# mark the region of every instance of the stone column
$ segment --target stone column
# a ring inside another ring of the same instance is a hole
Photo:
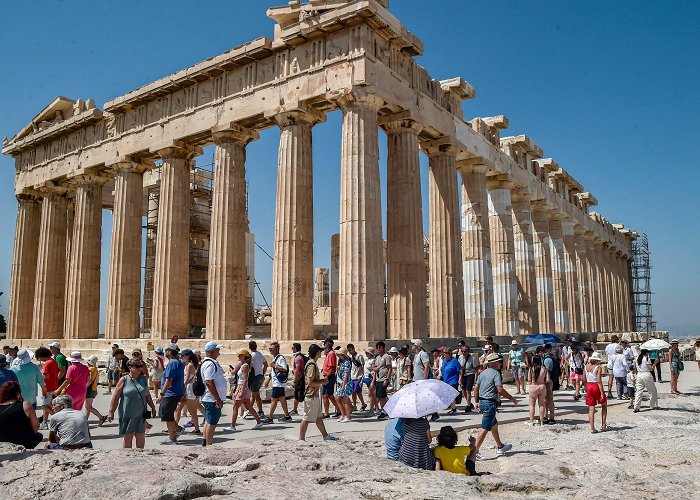
[[[562,221],[558,219],[555,213],[550,218],[549,224],[552,274],[554,301],[555,321],[555,333],[568,333],[570,329],[569,309],[568,305],[567,286],[566,264],[564,254],[564,247]]]
[[[65,263],[66,241],[67,203],[64,195],[67,189],[58,187],[44,187],[43,192],[41,222],[38,249],[35,292],[32,325],[32,339],[59,339],[63,337],[64,310],[65,304]]]
[[[616,326],[618,331],[625,331],[625,327],[623,319],[624,317],[624,303],[622,290],[621,269],[620,263],[621,259],[621,254],[619,251],[615,250],[613,254],[615,298],[616,305],[615,309],[616,315]]]
[[[602,331],[600,325],[600,297],[598,275],[597,252],[597,242],[592,234],[587,233],[584,236],[586,244],[587,273],[589,285],[589,300],[590,322],[590,332],[598,332]]]
[[[207,338],[219,340],[230,339],[244,339],[246,331],[246,301],[247,291],[246,244],[248,223],[246,212],[246,180],[245,176],[246,144],[257,137],[257,133],[240,127],[225,130],[214,131],[212,137],[215,144],[215,165],[212,203],[206,313],[206,328]]]
[[[598,279],[598,286],[599,290],[598,297],[599,323],[600,331],[606,333],[611,331],[609,323],[609,311],[607,299],[607,285],[605,267],[605,249],[602,241],[597,242],[596,251],[596,259]]]
[[[425,261],[418,138],[422,126],[414,121],[406,119],[383,124],[388,139],[387,186],[387,306],[388,339],[413,339],[427,336],[426,297],[426,284],[427,280]]]
[[[9,309],[8,314],[8,339],[26,339],[31,338],[35,288],[36,284],[37,262],[41,216],[41,205],[34,196],[24,194],[17,196],[18,204],[11,276]]]
[[[519,326],[521,335],[526,335],[539,333],[539,323],[537,293],[537,285],[533,238],[533,227],[530,202],[522,193],[514,192],[512,196],[512,214],[513,235],[515,254],[515,269],[517,282]]]
[[[143,196],[143,173],[147,167],[136,162],[124,161],[112,165],[115,174],[114,199],[110,256],[108,275],[108,286],[105,328],[105,339],[126,339],[139,338],[140,328],[139,312],[140,304]]]
[[[67,203],[67,214],[66,237],[65,268],[65,288],[64,295],[67,301],[69,291],[71,260],[71,253],[74,228],[75,212],[75,203],[74,192],[70,191],[66,193]],[[69,333],[65,332],[67,339],[69,334]]]
[[[311,113],[297,111],[277,115],[276,119],[281,131],[279,150],[276,205],[272,310],[272,339],[284,341],[313,339],[313,187],[312,162],[312,126],[323,118]]]
[[[314,302],[317,307],[328,307],[330,303],[329,296],[329,270],[326,268],[315,268],[314,285]]]
[[[580,332],[594,332],[591,322],[590,301],[590,282],[588,270],[588,259],[586,245],[586,241],[584,238],[584,230],[579,226],[574,227],[574,241],[576,256],[576,266],[578,281],[578,286],[579,294],[576,306],[580,315]]]
[[[622,270],[623,286],[625,309],[626,330],[631,332],[635,329],[634,318],[634,311],[631,292],[630,280],[629,257],[627,256],[623,256],[622,263]]]
[[[385,271],[383,263],[383,247],[378,148],[378,126],[377,113],[382,103],[375,95],[343,98],[339,103],[343,113],[341,161],[340,229],[339,250],[339,316],[338,335],[341,342],[377,340],[385,337],[384,289]]]
[[[332,325],[338,325],[339,303],[338,296],[339,290],[339,248],[340,234],[333,234],[331,238],[331,257],[330,280],[331,317]]]
[[[155,186],[147,189],[147,203],[145,249],[145,265],[143,289],[143,329],[152,333],[153,305],[154,278],[155,276],[155,261],[157,234],[158,218],[158,211],[160,192],[159,186]]]
[[[551,252],[548,216],[544,202],[538,201],[531,204],[533,227],[533,255],[535,263],[535,268],[539,329],[539,333],[555,333],[555,327],[553,283],[551,261]]]
[[[431,337],[448,337],[463,336],[465,332],[464,315],[464,289],[462,265],[460,219],[456,164],[456,148],[447,145],[426,150],[429,157],[429,176],[428,180],[429,200],[429,286],[430,314],[429,331]]]
[[[190,160],[195,156],[202,153],[201,148],[193,148],[177,140],[174,144],[156,151],[163,161],[160,170],[160,191],[155,261],[153,302],[152,339],[168,339],[174,335],[186,338],[189,332],[189,298],[190,198]]]
[[[583,331],[581,325],[579,278],[577,270],[576,244],[574,231],[575,223],[571,221],[563,221],[562,224],[564,251],[564,268],[566,276],[567,296],[569,323],[569,330],[566,332],[579,332]]]
[[[462,245],[465,307],[465,327],[467,336],[481,337],[495,334],[495,320],[489,225],[486,179],[487,166],[467,162],[459,167],[462,178],[462,228],[463,232]]]
[[[515,264],[515,252],[513,230],[513,220],[511,196],[511,184],[506,181],[497,179],[488,179],[487,183],[491,255],[493,282],[495,325],[496,334],[502,336],[515,336],[520,334],[518,310],[518,294]]]

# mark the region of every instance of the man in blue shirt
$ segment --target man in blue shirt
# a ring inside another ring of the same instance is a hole
[[[9,364],[5,355],[0,353],[0,387],[2,387],[5,383],[13,381],[19,383],[18,379],[15,373],[12,370],[6,369]]]
[[[391,460],[398,460],[399,456],[399,452],[401,447],[404,435],[403,428],[403,420],[400,418],[394,418],[389,420],[385,429],[384,437],[386,449],[387,458]]]
[[[175,420],[175,412],[179,402],[184,394],[184,365],[179,359],[179,350],[177,345],[171,344],[165,349],[165,355],[169,361],[164,372],[161,383],[161,393],[156,402],[160,404],[159,410],[162,421],[166,423],[169,438],[159,444],[166,445],[177,444],[177,437],[182,429]]]
[[[443,350],[444,358],[441,365],[440,372],[441,372],[443,381],[451,386],[459,392],[459,388],[461,383],[462,371],[460,363],[453,355],[451,348],[447,347]],[[457,398],[450,404],[450,411],[446,414],[451,415],[456,415],[456,403],[458,398],[462,395],[458,394]]]

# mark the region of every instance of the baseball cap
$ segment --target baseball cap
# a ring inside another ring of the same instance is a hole
[[[399,351],[396,347],[392,347],[389,351],[389,353],[398,353]]]
[[[332,346],[333,346],[334,342],[332,338],[329,337],[324,340],[324,344],[328,344]]]
[[[516,339],[514,339],[511,341],[511,345],[517,345],[518,343]]]
[[[209,341],[205,346],[204,348],[205,352],[209,352],[216,349],[221,349],[223,346],[219,344],[215,341]]]
[[[48,345],[49,348],[59,348],[59,350],[61,346],[59,342],[54,342]]]
[[[250,356],[250,352],[246,349],[242,349],[238,351],[237,354],[239,356],[249,357]]]
[[[166,351],[170,350],[172,352],[176,354],[178,354],[180,350],[178,346],[175,344],[170,343],[165,349]]]
[[[193,355],[193,351],[189,349],[185,348],[187,349],[183,349],[180,353],[181,356],[191,356]]]
[[[423,344],[422,340],[418,339],[414,339],[410,342],[414,345],[421,347],[423,346]]]

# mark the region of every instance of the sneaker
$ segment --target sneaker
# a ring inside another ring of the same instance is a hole
[[[465,407],[464,412],[465,413],[470,413],[471,409],[469,404],[468,406]]]
[[[337,441],[338,439],[338,438],[330,434],[328,434],[322,439],[325,441]]]
[[[177,440],[173,440],[167,439],[165,440],[160,442],[159,444],[162,445],[176,445],[178,444]]]
[[[430,420],[434,422],[435,421],[436,421],[441,417],[436,413],[435,413],[431,416]]]
[[[189,428],[194,426],[194,424],[192,420],[191,420],[187,422],[182,426],[185,428]]]
[[[48,424],[46,422],[42,422],[39,427],[39,430],[48,430]]]
[[[253,418],[252,417],[249,411],[246,410],[244,413],[242,418],[247,419]]]
[[[291,416],[291,412],[290,411],[290,415],[286,416],[283,417],[278,419],[278,422],[289,422],[293,421]]]
[[[322,417],[324,419],[328,419],[332,417],[328,414],[323,414]]]
[[[293,410],[292,409],[289,413],[290,416],[297,416],[300,414],[297,411]]]
[[[184,432],[184,428],[182,426],[178,426],[178,428],[176,430],[176,435],[178,435],[178,436]]]
[[[261,418],[261,422],[264,424],[268,424],[273,423],[273,419],[269,417],[266,416]]]
[[[448,414],[446,415],[453,416],[451,415],[456,415],[457,411],[456,409],[452,409],[446,413]]]
[[[346,418],[341,418],[339,421],[339,423],[346,423],[351,422],[351,419],[344,417]]]
[[[201,435],[202,434],[201,430],[197,429],[191,432],[191,434]]]
[[[484,460],[484,458],[479,451],[474,458],[478,461],[480,461]]]
[[[379,420],[383,420],[388,418],[388,414],[387,414],[383,411],[382,411],[378,414],[377,419]]]
[[[258,430],[263,429],[264,425],[263,422],[261,422],[257,424],[251,429],[255,430]]]
[[[342,416],[341,412],[336,411],[333,415],[333,418],[341,418]]]
[[[503,447],[498,449],[496,453],[500,456],[506,455],[505,454],[512,449],[512,445],[508,443],[504,443]]]
[[[236,427],[234,426],[229,426],[222,429],[226,432],[236,432]]]
[[[365,411],[367,407],[367,404],[363,404],[362,406],[361,404],[361,411]]]
[[[202,441],[201,446],[206,447],[206,439],[202,439]]]
[[[265,416],[263,411],[261,410],[260,409],[257,413],[260,418],[261,416],[261,418]]]

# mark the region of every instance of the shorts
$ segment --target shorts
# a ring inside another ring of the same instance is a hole
[[[529,399],[537,401],[540,406],[544,406],[546,401],[546,397],[547,391],[546,384],[531,384],[529,387]]]
[[[174,415],[181,398],[180,396],[174,396],[172,397],[164,397],[160,405],[159,409],[161,421],[166,422],[174,422],[175,420]]]
[[[462,381],[462,390],[467,391],[472,391],[473,388],[475,383],[475,374],[470,374],[468,375],[464,375]]]
[[[607,403],[607,398],[605,392],[601,392],[599,383],[593,382],[587,382],[586,387],[586,396],[585,401],[587,406],[595,406],[598,404],[602,405]]]
[[[548,406],[553,404],[553,382],[551,381],[545,384],[545,401]]]
[[[337,379],[336,375],[329,375],[328,378],[328,383],[324,385],[322,385],[322,395],[325,396],[333,396],[334,392],[335,386]]]
[[[252,396],[252,392],[249,388],[244,391],[243,392],[242,387],[240,384],[235,391],[234,400],[237,401],[243,401],[250,400]]]
[[[222,413],[222,409],[216,407],[216,402],[201,402],[205,410],[204,416],[206,424],[213,425],[217,425],[220,419]]]
[[[89,386],[86,392],[86,399],[94,399],[96,398],[98,393],[97,392],[96,390],[92,390]]]
[[[255,375],[250,385],[250,391],[254,393],[260,392],[260,390],[263,384],[264,380],[264,375],[262,374],[257,374],[259,375]]]
[[[286,398],[285,388],[283,387],[272,387],[271,398],[271,399]]]
[[[511,368],[511,373],[514,378],[525,377],[526,375],[526,369],[525,365],[520,365],[516,367],[515,366]]]
[[[118,370],[112,369],[107,369],[107,375],[108,381],[112,382],[112,384],[116,384],[118,381],[120,377]]]
[[[493,401],[482,400],[479,402],[482,415],[482,419],[481,428],[488,431],[492,430],[493,427],[498,424],[496,416],[497,407],[497,403]]]
[[[570,372],[570,379],[571,381],[575,381],[577,380],[581,381],[585,380],[584,375],[585,374],[577,374],[574,369],[571,369]]]
[[[385,386],[385,381],[376,381],[375,386],[375,394],[378,399],[383,399],[387,398],[387,390],[388,386],[386,384]]]
[[[320,398],[316,397],[310,397],[306,396],[303,403],[304,407],[304,412],[302,420],[308,422],[316,422],[321,416],[321,403]]]
[[[459,384],[449,384],[452,388],[456,390],[458,394],[457,395],[454,400],[455,404],[461,404],[462,398],[463,396],[459,389]]]
[[[369,388],[371,384],[372,380],[372,378],[368,377],[366,377],[362,379],[362,382]]]
[[[49,406],[53,400],[55,396],[55,392],[47,392],[45,398],[42,394],[38,394],[37,399],[37,406]]]
[[[362,393],[362,389],[363,379],[357,379],[351,381],[352,388],[352,392],[353,394],[357,394]]]
[[[186,384],[185,389],[185,396],[187,400],[196,400],[198,396],[195,396],[193,387],[193,383],[189,383],[191,384]]]

